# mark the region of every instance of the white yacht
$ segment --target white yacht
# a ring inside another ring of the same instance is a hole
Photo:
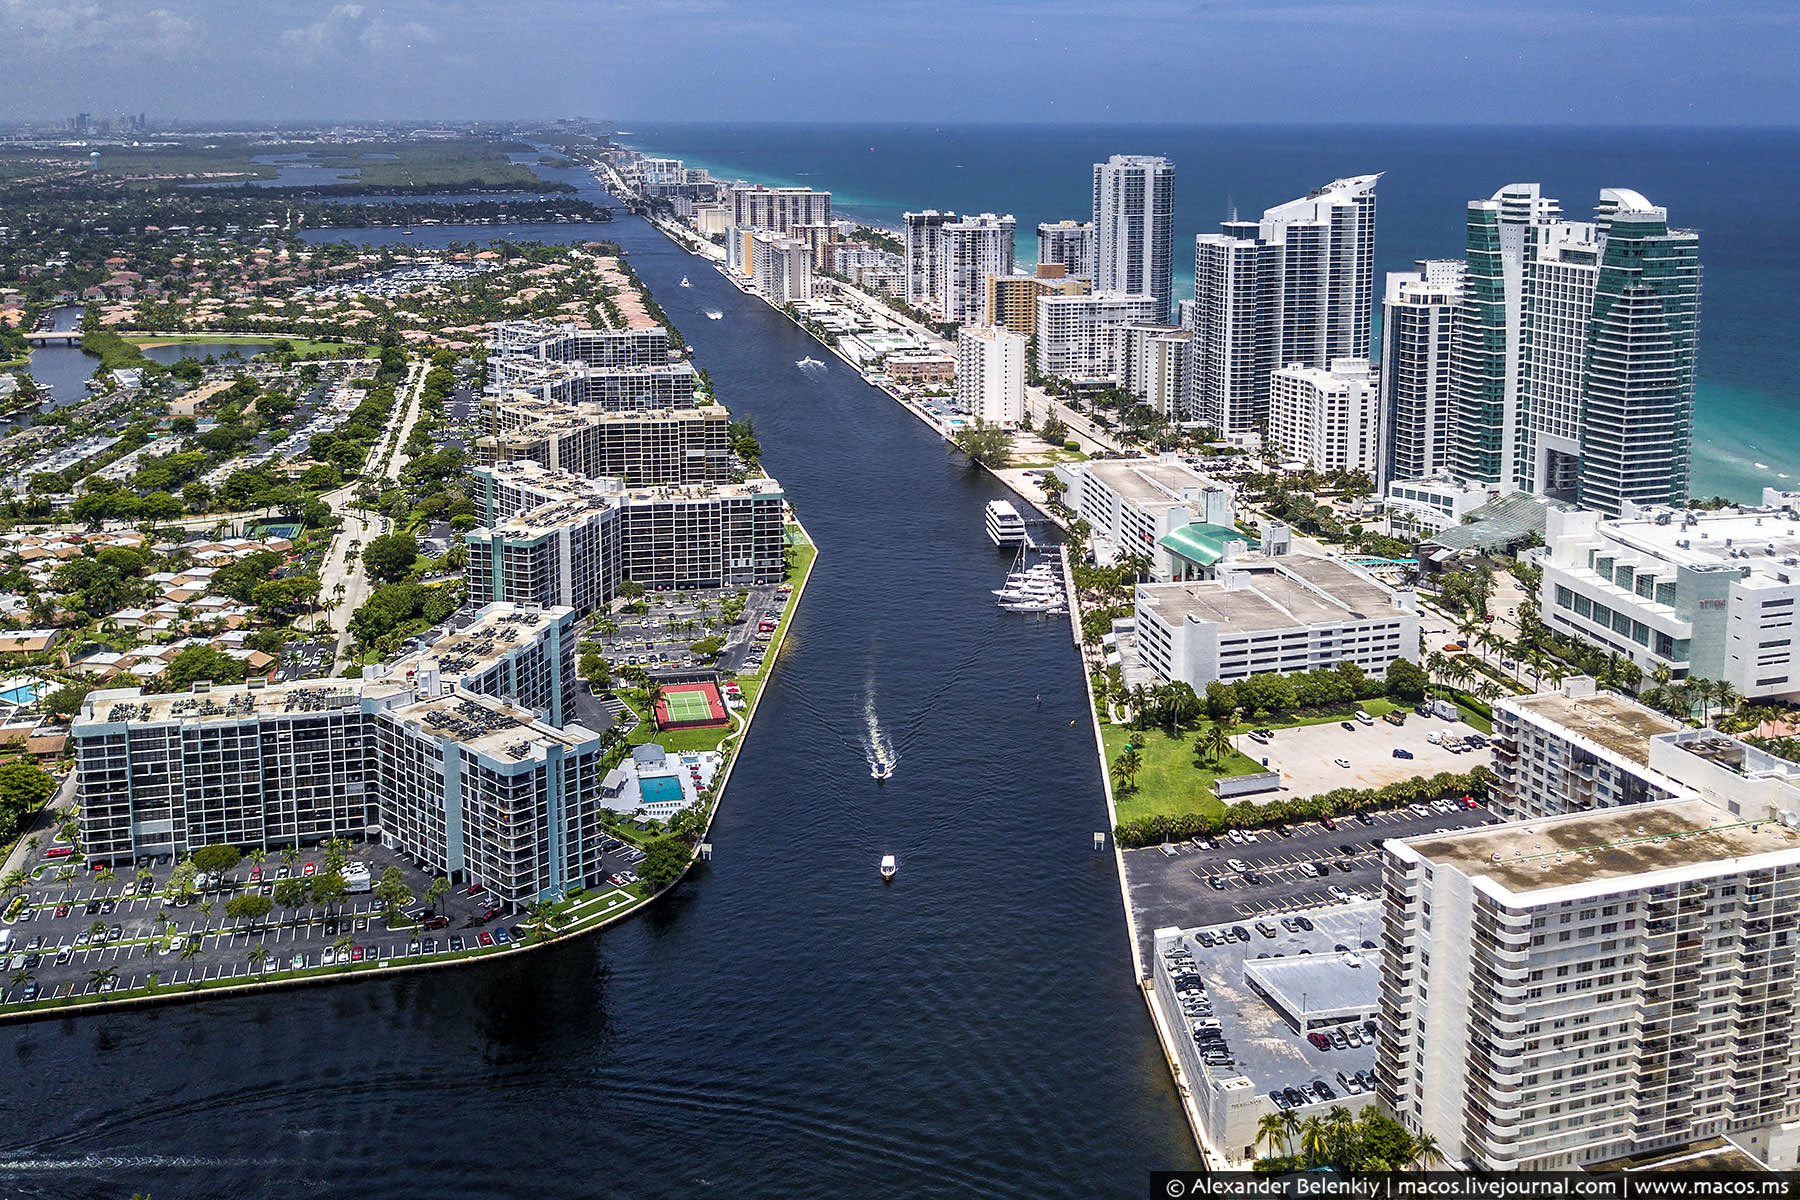
[[[684,275],[680,281],[679,286],[684,287],[692,287],[689,278]]]
[[[894,855],[884,855],[880,865],[880,873],[883,881],[891,881],[897,873],[897,861]]]
[[[1026,539],[1026,529],[1024,520],[1010,500],[999,499],[990,502],[986,507],[985,514],[986,529],[989,536],[998,547],[1022,545]]]

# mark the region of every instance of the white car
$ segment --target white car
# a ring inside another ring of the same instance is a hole
[[[1235,872],[1243,873],[1249,870],[1248,864],[1241,860],[1231,859],[1226,864],[1229,869]]]
[[[1333,885],[1328,888],[1328,894],[1335,902],[1346,902],[1350,899],[1349,894],[1339,886]]]
[[[1359,709],[1353,714],[1356,721],[1365,726],[1372,726],[1374,722],[1374,718],[1367,712]]]
[[[1333,760],[1340,768],[1348,769],[1351,765],[1350,761],[1342,757],[1338,757]]]
[[[1230,829],[1227,833],[1228,840],[1233,844],[1240,845],[1244,843],[1244,835],[1240,830],[1234,829]]]

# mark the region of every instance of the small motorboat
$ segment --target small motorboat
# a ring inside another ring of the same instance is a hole
[[[684,275],[680,281],[679,286],[684,287],[692,287],[689,278]]]
[[[880,874],[884,881],[891,881],[897,873],[897,862],[895,856],[890,854],[883,857],[880,867]]]
[[[884,781],[892,776],[894,768],[893,764],[878,760],[872,765],[871,772],[872,777],[878,781]]]

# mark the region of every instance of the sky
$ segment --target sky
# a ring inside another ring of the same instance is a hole
[[[430,0],[348,3],[307,0],[0,0],[0,120],[57,119],[80,111],[202,121],[602,118],[617,121],[875,121],[1112,123],[1800,125],[1800,4],[1793,0],[774,0]]]

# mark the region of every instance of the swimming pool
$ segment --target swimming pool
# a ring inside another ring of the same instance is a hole
[[[640,800],[646,805],[658,803],[681,803],[684,799],[684,793],[679,779],[667,776],[648,777],[639,779]]]
[[[9,689],[0,693],[0,701],[18,705],[28,704],[38,698],[47,688],[47,684],[28,684]]]

